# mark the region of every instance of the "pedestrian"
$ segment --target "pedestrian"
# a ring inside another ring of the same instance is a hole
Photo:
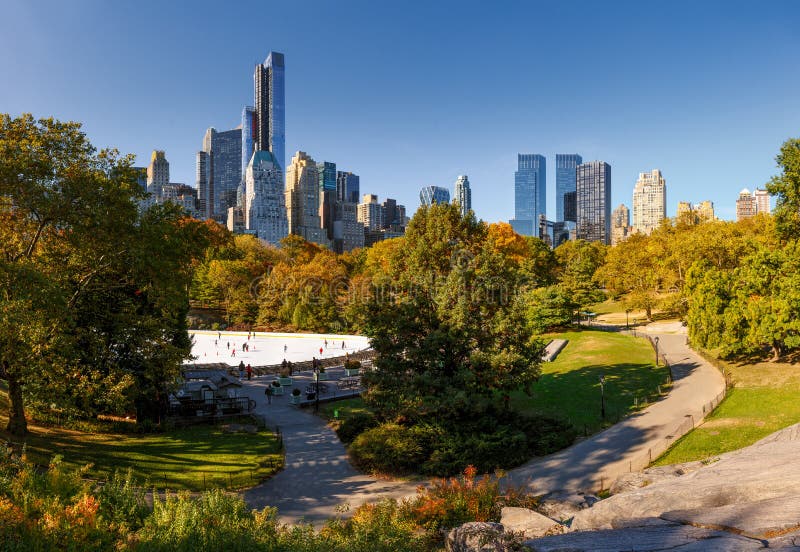
[[[266,389],[265,390],[265,397],[266,395],[268,405],[271,404],[272,391],[271,386],[272,385],[267,385]]]
[[[231,356],[235,358],[236,354],[236,350],[235,348],[231,350]]]
[[[319,350],[320,355],[322,355],[323,354],[323,350],[322,346]]]
[[[287,351],[288,347],[285,343],[284,348],[284,353],[288,352]]]
[[[293,372],[293,365],[291,361],[288,361],[287,364],[289,372],[289,375],[292,376]]]
[[[316,357],[312,357],[312,370],[316,372],[318,363]]]
[[[243,353],[246,349],[246,343],[243,343],[242,346],[242,351]]]
[[[327,350],[328,347],[328,342],[326,338],[324,341],[324,345]]]
[[[230,349],[230,343],[228,340],[227,345],[227,349]]]
[[[215,339],[215,346],[216,348],[218,344],[218,340]]]
[[[248,363],[246,367],[246,369],[247,377],[248,381],[252,379],[252,368],[250,364]]]
[[[221,339],[221,332],[218,332],[218,339],[222,340]]]
[[[239,365],[238,367],[240,380],[244,378],[245,365],[243,361],[240,361]]]
[[[284,358],[281,364],[282,370],[284,372],[288,371],[287,370],[287,360]]]
[[[343,350],[347,347],[345,347],[345,343],[343,340],[342,343],[341,347]]]

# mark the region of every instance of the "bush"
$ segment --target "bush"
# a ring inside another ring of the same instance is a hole
[[[395,423],[386,423],[361,433],[349,446],[348,451],[354,463],[362,470],[374,473],[386,473],[403,474],[416,472],[430,455],[432,443],[436,439],[435,431],[425,426],[419,426],[405,427]]]
[[[340,440],[346,444],[350,444],[359,435],[364,432],[377,426],[378,422],[372,413],[364,411],[354,412],[354,413],[340,421],[336,428],[336,432]]]

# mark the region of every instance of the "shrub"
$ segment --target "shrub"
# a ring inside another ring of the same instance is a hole
[[[405,427],[395,423],[386,423],[361,433],[351,444],[348,449],[354,463],[364,471],[376,473],[394,473],[401,474],[414,472],[428,458],[435,435],[429,428],[423,426]]]
[[[365,411],[359,411],[352,414],[341,421],[336,428],[336,432],[339,438],[343,443],[348,444],[352,442],[357,436],[364,432],[377,426],[378,422],[372,413]]]
[[[356,509],[350,519],[329,521],[319,534],[325,538],[331,550],[340,550],[350,552],[426,552],[435,548],[430,535],[422,532],[411,514],[408,502],[391,499],[384,499],[378,503],[365,504]]]

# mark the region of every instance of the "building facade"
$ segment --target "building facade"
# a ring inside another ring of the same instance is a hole
[[[471,193],[470,184],[467,175],[459,175],[454,187],[454,203],[458,204],[461,212],[463,216],[466,216],[468,212],[472,209],[471,200]]]
[[[313,159],[304,152],[298,151],[292,159],[286,173],[285,203],[286,207],[289,233],[301,236],[308,241],[322,245],[329,246],[330,244],[325,231],[322,227],[319,213],[320,207],[320,190],[317,166]]]
[[[358,222],[368,231],[381,231],[384,227],[384,211],[381,204],[378,201],[378,196],[373,194],[364,194],[362,201],[358,206],[357,215]]]
[[[261,241],[274,245],[278,245],[280,240],[286,237],[289,231],[285,197],[283,173],[277,161],[271,152],[259,151],[254,153],[246,171],[246,181],[244,207],[245,229],[255,234]]]
[[[341,171],[337,171],[336,179],[337,200],[343,202],[349,202],[354,204],[358,204],[360,200],[360,180],[359,176],[351,172]]]
[[[518,168],[515,174],[515,214],[514,219],[511,223],[517,233],[524,235],[535,235],[535,230],[540,219],[540,215],[546,215],[546,160],[544,156],[537,154],[518,154]]]
[[[271,151],[282,169],[285,168],[285,70],[284,54],[276,52],[270,52],[264,63],[256,65],[254,77],[255,115],[255,140],[254,149],[258,151]]]
[[[755,196],[745,187],[740,193],[738,198],[736,201],[736,220],[738,221],[755,216],[757,213],[757,202]]]
[[[611,166],[603,161],[593,161],[579,165],[576,169],[576,238],[590,241],[598,241],[606,244],[610,244],[611,212],[610,206],[611,192]]]
[[[226,223],[228,209],[237,205],[237,191],[242,182],[242,129],[236,129],[218,132],[214,127],[208,129],[204,135],[202,151],[197,154],[196,163],[197,188],[200,193],[205,218],[212,218],[221,223]]]
[[[162,199],[164,186],[169,185],[170,174],[169,163],[166,159],[164,150],[154,150],[151,155],[151,161],[147,168],[147,191],[156,202],[160,202]]]
[[[245,106],[242,111],[241,134],[241,142],[242,146],[241,161],[242,166],[241,173],[244,181],[246,171],[255,150],[257,117],[255,108],[252,106]]]
[[[335,204],[335,211],[333,227],[333,250],[338,253],[346,252],[364,246],[364,240],[365,236],[364,227],[358,220],[358,208],[357,204],[350,202],[341,202],[337,201]]]
[[[756,203],[756,210],[758,214],[771,214],[770,195],[766,190],[760,189],[756,189],[752,192]]]
[[[633,192],[633,230],[648,235],[661,224],[666,217],[666,183],[659,169],[655,169],[649,172],[640,173]]]
[[[444,204],[445,203],[449,203],[450,199],[449,189],[437,186],[426,186],[421,189],[420,194],[420,201],[421,205],[431,206],[434,203]]]
[[[576,191],[576,169],[578,165],[582,164],[582,157],[578,154],[556,154],[556,221],[560,222],[564,221],[575,222],[574,213],[574,209],[572,212],[572,218],[568,218],[568,210],[566,206],[566,195]]]
[[[612,221],[611,226],[611,245],[617,245],[626,239],[631,232],[630,215],[630,211],[624,204],[620,204],[612,213],[611,217]]]

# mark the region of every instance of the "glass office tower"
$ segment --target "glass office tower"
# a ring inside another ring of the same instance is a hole
[[[561,222],[568,221],[575,222],[574,218],[567,218],[567,210],[565,207],[565,198],[566,194],[576,191],[576,167],[582,163],[582,157],[577,154],[556,154],[556,221]]]
[[[255,129],[255,151],[271,151],[283,170],[285,161],[285,77],[284,54],[271,51],[265,62],[256,66],[254,76],[256,122]]]
[[[445,188],[437,186],[426,186],[421,189],[420,194],[420,201],[422,205],[430,205],[433,203],[437,203],[441,204],[450,202],[450,191]]]
[[[515,217],[511,224],[517,232],[526,235],[534,235],[534,228],[538,226],[539,216],[546,215],[546,160],[544,156],[537,154],[518,154],[518,169],[515,173]]]

